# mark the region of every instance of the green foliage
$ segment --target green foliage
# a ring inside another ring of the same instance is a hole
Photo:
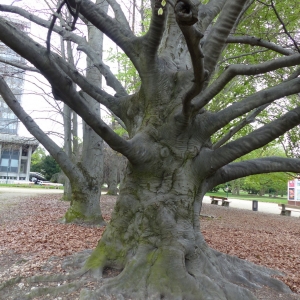
[[[119,51],[119,50],[115,53],[111,47],[109,51],[108,61],[118,65],[118,70],[117,74],[115,74],[118,80],[121,81],[127,92],[130,93],[136,92],[140,86],[141,82],[138,73],[135,68],[133,64],[130,60],[126,55],[125,53]]]
[[[45,159],[46,155],[46,152],[44,148],[42,147],[38,147],[34,152],[31,157],[31,170],[32,168],[32,167],[38,164],[44,159]]]
[[[60,172],[60,168],[59,166],[52,156],[48,155],[46,155],[38,162],[34,164],[31,164],[31,171],[34,172],[38,172],[42,174],[47,180],[50,180],[53,175],[54,174]]]
[[[119,136],[123,136],[123,135],[127,134],[127,132],[123,127],[119,127],[119,128],[114,129],[114,132],[118,134]]]
[[[300,39],[297,35],[299,27],[299,16],[300,10],[299,1],[291,0],[287,6],[285,1],[272,1],[268,0],[263,2],[254,1],[244,15],[242,15],[239,23],[232,36],[249,36],[276,44],[280,45],[284,48],[296,51],[293,40],[291,39]],[[238,76],[228,84],[222,92],[218,94],[215,98],[209,105],[209,109],[216,111],[223,109],[235,102],[240,100],[257,91],[270,87],[279,83],[283,80],[297,68],[291,67],[277,70],[264,75],[248,76]],[[250,65],[261,63],[283,56],[275,51],[269,50],[263,47],[246,44],[235,44],[228,44],[219,63],[218,67],[213,79],[219,77],[229,65],[236,64],[245,64]],[[292,96],[276,101],[256,117],[256,122],[247,125],[230,139],[232,140],[246,135],[262,124],[265,124],[279,117],[295,106],[295,99],[300,98],[297,96]],[[288,151],[290,156],[297,154],[299,158],[300,152],[297,141],[298,130],[292,130],[293,134],[277,139],[277,142],[283,141],[287,144],[289,141]],[[235,127],[244,116],[223,127],[213,138],[213,142],[217,141],[231,129]],[[289,32],[290,36],[285,32],[284,27]],[[295,145],[297,145],[297,151],[293,151]],[[273,2],[275,10],[271,5]]]

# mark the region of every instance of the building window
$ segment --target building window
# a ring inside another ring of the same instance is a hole
[[[13,172],[17,173],[18,172],[19,158],[19,150],[9,149],[3,149],[1,155],[0,171],[3,172]]]

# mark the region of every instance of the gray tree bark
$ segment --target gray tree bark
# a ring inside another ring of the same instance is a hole
[[[115,150],[127,157],[128,163],[125,176],[111,221],[97,247],[87,262],[86,267],[101,276],[106,267],[119,268],[122,272],[117,277],[106,280],[102,289],[91,293],[90,299],[97,299],[104,293],[112,295],[119,294],[137,299],[255,299],[250,290],[265,285],[283,292],[291,292],[287,286],[272,277],[278,273],[228,255],[222,254],[208,247],[200,231],[199,216],[204,194],[213,187],[248,175],[283,171],[300,172],[300,160],[276,157],[233,162],[240,157],[269,143],[300,123],[300,107],[296,106],[276,119],[239,138],[231,139],[233,135],[276,100],[300,92],[300,77],[291,70],[286,79],[250,95],[240,95],[239,99],[222,109],[210,111],[208,105],[237,76],[260,76],[300,64],[300,55],[287,53],[279,44],[281,57],[254,65],[238,64],[228,66],[220,76],[214,72],[232,32],[236,30],[241,16],[249,3],[245,0],[210,1],[205,5],[194,4],[192,0],[179,0],[162,6],[160,1],[151,1],[152,16],[148,32],[142,37],[136,37],[131,30],[124,14],[115,0],[108,0],[114,13],[113,17],[108,16],[104,9],[88,0],[82,0],[79,7],[81,16],[103,32],[125,52],[138,71],[142,82],[140,90],[129,96],[101,60],[96,58],[95,51],[88,48],[84,40],[53,25],[52,30],[77,42],[81,50],[85,51],[116,92],[114,97],[101,89],[58,55],[44,48],[16,29],[0,17],[0,39],[29,61],[42,72],[62,100],[83,118],[87,124]],[[102,121],[96,108],[86,101],[86,94],[105,106],[124,122],[129,134],[129,141],[120,137]],[[211,137],[233,121],[237,121],[232,131],[213,143]],[[274,52],[279,50],[267,42],[263,44]],[[4,82],[0,80],[0,91],[5,96]],[[76,10],[78,2],[70,0],[70,5]],[[88,194],[89,191],[81,187],[76,191]],[[79,93],[74,87],[74,83],[82,89]],[[18,11],[21,15],[26,16],[25,11]],[[65,167],[69,173],[75,170]],[[1,10],[9,9],[0,5]]]
[[[70,208],[68,210],[65,216],[66,222],[72,222],[78,218],[78,214],[83,215],[87,218],[91,218],[93,223],[105,224],[102,216],[100,206],[101,188],[101,184],[103,180],[103,140],[90,126],[83,121],[83,143],[80,167],[86,179],[85,188],[88,192],[87,197],[85,197],[83,201],[82,197],[77,197],[73,195]],[[96,28],[90,24],[88,26],[88,44],[96,53],[100,60],[102,60],[103,38],[103,34]],[[102,76],[98,69],[93,64],[92,60],[87,57],[87,66],[86,77],[91,83],[100,87],[102,86]],[[86,93],[83,97],[91,109],[100,117],[101,115],[100,104],[87,94]],[[83,187],[81,186],[77,188],[78,192],[81,192]],[[106,4],[106,10],[109,8]],[[72,194],[74,189],[72,186]]]

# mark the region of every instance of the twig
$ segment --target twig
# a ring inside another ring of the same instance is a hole
[[[58,17],[55,15],[53,15],[53,18],[50,24],[49,30],[48,31],[46,43],[47,47],[47,52],[49,55],[50,51],[50,44],[51,36],[55,22],[57,18]],[[65,3],[65,0],[63,0],[63,1],[59,6],[56,12],[57,14],[58,15],[60,12]]]

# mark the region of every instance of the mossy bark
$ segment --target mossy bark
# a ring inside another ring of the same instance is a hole
[[[288,288],[281,282],[271,278],[272,271],[220,253],[208,247],[200,232],[199,216],[202,192],[195,188],[195,175],[192,170],[192,160],[187,160],[177,169],[178,163],[168,164],[169,168],[161,172],[157,170],[152,174],[131,165],[128,167],[126,177],[113,213],[111,221],[97,247],[88,260],[86,266],[100,276],[106,267],[111,267],[123,270],[118,276],[107,281],[101,292],[111,294],[120,294],[136,299],[231,299],[256,299],[248,288],[257,288],[261,285],[268,285],[276,288],[284,292],[289,292]]]
[[[89,185],[88,181],[80,183],[72,184],[72,194],[70,206],[65,215],[63,221],[67,223],[77,223],[96,224],[101,226],[106,224],[102,216],[100,207],[100,203],[101,189],[97,185],[91,186]]]

